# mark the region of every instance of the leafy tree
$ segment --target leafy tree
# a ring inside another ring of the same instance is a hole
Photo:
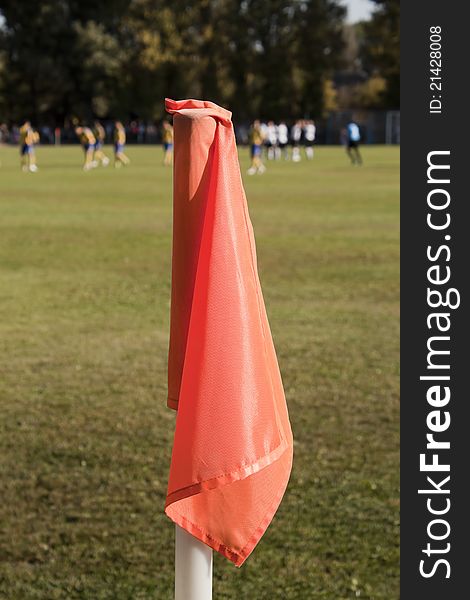
[[[0,44],[4,65],[0,82],[0,102],[11,120],[19,120],[27,116],[37,121],[61,124],[71,117],[89,118],[93,116],[152,119],[163,117],[163,97],[204,97],[230,107],[240,120],[258,116],[277,119],[321,114],[331,94],[327,82],[339,60],[342,45],[341,28],[345,11],[338,0],[171,0],[110,0],[100,3],[95,0],[0,0]]]
[[[232,107],[241,115],[249,114],[274,119],[307,115],[317,115],[323,111],[325,83],[337,62],[343,42],[340,28],[346,11],[339,3],[332,0],[302,0],[298,1],[278,0],[248,0],[241,2],[235,0],[228,3],[223,25],[227,42],[223,45],[227,68],[233,87]]]
[[[382,105],[388,108],[398,108],[400,104],[400,73],[399,69],[400,59],[400,0],[373,0],[376,5],[376,9],[370,22],[364,23],[364,43],[362,53],[364,67],[372,75],[376,74],[384,79],[386,83],[385,89],[381,95]]]
[[[299,32],[297,36],[297,61],[301,75],[301,98],[300,107],[303,114],[313,116],[321,114],[324,110],[324,97],[325,81],[334,69],[338,67],[341,63],[344,41],[342,29],[346,10],[340,3],[329,0],[312,0],[308,2],[301,2],[299,8]]]
[[[71,115],[90,116],[94,104],[98,104],[104,89],[116,84],[122,63],[116,38],[108,30],[102,9],[95,15],[89,2],[78,2],[63,0],[44,0],[32,3],[10,0],[2,0],[1,13],[5,21],[0,32],[0,42],[5,54],[5,74],[3,78],[1,92],[11,118],[18,121],[27,116],[36,121],[40,120],[60,123]],[[90,20],[91,16],[99,17],[101,22]],[[122,1],[115,4],[122,6]]]

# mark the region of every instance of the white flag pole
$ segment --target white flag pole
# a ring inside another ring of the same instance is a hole
[[[213,553],[211,548],[188,533],[177,525],[175,525],[175,600],[212,600],[212,587]]]

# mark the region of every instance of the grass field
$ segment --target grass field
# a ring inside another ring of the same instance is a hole
[[[83,174],[79,147],[38,148],[39,174],[20,173],[17,149],[0,147],[0,504],[0,599],[171,600],[173,591],[173,526],[163,513],[175,413],[166,408],[166,359],[168,338],[171,248],[171,171],[161,166],[161,148],[127,148],[133,164],[126,170],[102,169]],[[217,555],[214,564],[214,600],[336,600],[347,599],[394,600],[398,598],[398,347],[398,237],[398,147],[364,147],[364,167],[350,167],[342,148],[318,147],[314,162],[268,164],[267,174],[244,179],[257,240],[260,275],[287,396],[295,440],[294,468],[286,496],[269,530],[241,570]],[[247,171],[246,151],[242,150],[242,168]]]

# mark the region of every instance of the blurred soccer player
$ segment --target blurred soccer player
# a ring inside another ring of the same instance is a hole
[[[164,153],[164,165],[169,167],[172,163],[173,157],[173,127],[169,122],[165,120],[162,126],[162,137]]]
[[[21,166],[23,171],[37,172],[38,168],[36,164],[36,160],[34,146],[35,143],[39,142],[39,134],[32,129],[30,121],[26,121],[20,128],[19,133],[21,164]]]
[[[118,167],[122,165],[126,166],[130,163],[130,159],[125,155],[124,150],[125,145],[126,141],[126,134],[125,129],[123,125],[120,121],[115,121],[114,138],[114,149],[115,155],[114,166]]]
[[[110,161],[108,157],[104,154],[103,147],[106,136],[105,129],[99,121],[94,121],[93,134],[95,137],[94,156],[94,160],[101,163],[102,166],[107,167]]]
[[[269,121],[267,124],[266,133],[267,137],[266,141],[267,151],[267,156],[268,160],[273,160],[278,158],[277,150],[278,148],[278,137],[277,128],[273,121]]]
[[[305,120],[304,123],[304,132],[305,154],[307,159],[309,160],[313,159],[314,155],[314,143],[316,135],[316,128],[313,120]]]
[[[266,152],[266,157],[268,153],[268,128],[267,124],[263,121],[260,122],[260,127],[262,138],[262,148],[265,148]],[[263,153],[261,153],[261,158],[263,155]]]
[[[278,150],[280,155],[282,153],[285,159],[288,160],[289,157],[288,152],[289,133],[288,128],[285,122],[280,122],[277,128],[278,134]]]
[[[256,173],[263,174],[266,169],[262,162],[261,155],[264,138],[260,122],[259,120],[255,120],[250,130],[250,141],[251,161],[251,165],[247,172],[250,176]]]
[[[359,145],[361,138],[360,130],[358,125],[353,120],[346,126],[346,151],[353,165],[357,164],[358,165],[362,165],[362,159],[361,155],[359,151]]]
[[[95,168],[98,164],[94,159],[94,154],[96,139],[93,133],[89,127],[78,126],[75,128],[75,132],[78,137],[83,149],[84,153],[84,159],[83,170],[88,171],[93,168]]]
[[[297,162],[301,160],[300,151],[300,145],[302,134],[302,121],[298,120],[294,124],[291,129],[292,156],[292,161]]]

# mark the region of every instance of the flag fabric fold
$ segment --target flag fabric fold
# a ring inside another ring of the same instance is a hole
[[[168,406],[177,410],[176,424],[165,511],[174,522],[239,566],[246,560],[272,520],[286,488],[292,465],[292,436],[282,384],[257,272],[254,237],[241,178],[234,132],[230,112],[210,102],[195,100],[174,101],[166,99],[166,110],[174,116],[174,174],[172,283],[170,341],[168,371]]]

